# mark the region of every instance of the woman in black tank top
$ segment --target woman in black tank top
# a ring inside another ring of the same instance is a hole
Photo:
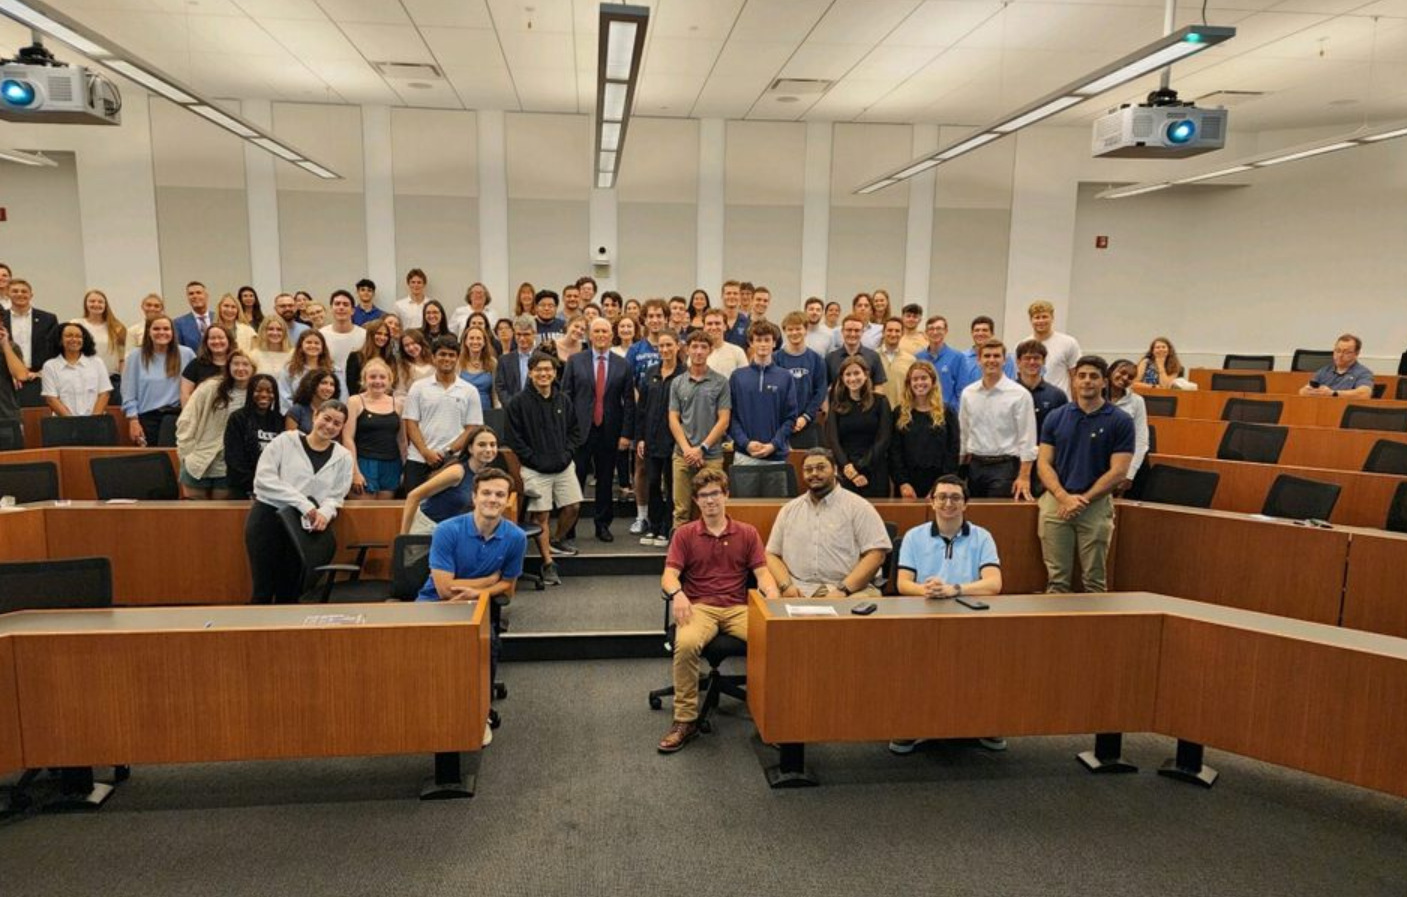
[[[351,495],[359,497],[385,499],[393,498],[400,482],[405,450],[405,434],[401,415],[403,399],[394,397],[391,393],[394,375],[389,365],[378,357],[367,362],[362,371],[363,391],[351,398],[348,404],[348,420],[343,432],[343,443],[352,454],[355,463]]]

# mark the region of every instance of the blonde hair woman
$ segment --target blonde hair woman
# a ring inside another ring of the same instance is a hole
[[[121,323],[111,311],[108,298],[101,290],[91,289],[83,296],[84,316],[73,321],[83,326],[92,336],[96,355],[106,367],[114,386],[118,384],[118,376],[125,361],[128,332],[126,326]]]
[[[342,432],[342,442],[351,454],[353,461],[352,495],[380,499],[392,499],[400,483],[406,446],[405,426],[401,417],[404,399],[392,395],[394,372],[382,358],[372,357],[361,369],[362,391],[349,399],[347,421]]]
[[[258,372],[274,375],[290,361],[293,349],[289,336],[287,323],[279,316],[271,314],[265,317],[259,326],[253,349],[248,353],[255,364]]]
[[[925,499],[940,476],[958,471],[960,437],[957,417],[946,413],[937,373],[933,365],[925,361],[916,361],[908,370],[894,415],[889,452],[890,473],[901,497],[911,499]]]
[[[242,310],[238,300],[229,293],[223,295],[216,305],[215,312],[215,323],[222,325],[234,336],[235,347],[246,353],[253,349],[257,338],[257,333],[254,328],[241,320]]]

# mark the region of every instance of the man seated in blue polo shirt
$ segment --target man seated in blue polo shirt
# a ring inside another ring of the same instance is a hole
[[[1127,477],[1136,444],[1133,418],[1104,399],[1108,371],[1106,362],[1096,355],[1079,358],[1072,372],[1072,401],[1051,411],[1042,425],[1037,470],[1047,492],[1040,497],[1039,532],[1048,577],[1047,593],[1071,592],[1075,557],[1078,550],[1085,592],[1107,591],[1106,558],[1113,531],[1113,490]]]
[[[1357,360],[1361,349],[1361,340],[1353,334],[1345,333],[1338,338],[1333,348],[1333,360],[1318,370],[1311,381],[1298,392],[1301,396],[1372,398],[1374,379],[1373,372]]]
[[[965,519],[965,508],[969,497],[966,483],[959,477],[948,473],[936,481],[930,498],[936,522],[916,526],[904,534],[898,559],[897,588],[899,594],[934,599],[951,599],[962,595],[977,596],[1000,594],[1003,583],[997,548],[990,531]],[[905,739],[890,741],[889,749],[896,754],[909,754],[918,745],[918,740]],[[997,735],[979,739],[979,743],[990,750],[1005,750],[1005,740]]]
[[[474,509],[470,512],[441,522],[433,533],[429,558],[430,574],[417,597],[417,601],[468,601],[483,598],[491,601],[491,675],[495,674],[499,652],[499,596],[511,596],[522,573],[527,541],[524,530],[502,517],[514,484],[507,472],[487,467],[476,475],[474,487]],[[491,738],[491,730],[485,730],[485,745]]]

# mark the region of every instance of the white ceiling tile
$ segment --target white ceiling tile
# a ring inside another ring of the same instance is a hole
[[[572,0],[487,0],[496,29],[501,33],[520,32],[572,34],[574,21]]]
[[[507,33],[500,29],[499,34],[506,60],[515,75],[520,71],[575,71],[577,66],[572,35],[568,33],[528,32]]]
[[[207,16],[242,17],[246,14],[231,0],[148,0],[139,7],[135,4],[127,8],[143,8],[148,7],[170,14],[182,16],[196,14]]]
[[[723,41],[657,37],[652,39],[650,52],[643,62],[641,80],[661,75],[692,74],[706,75],[713,67],[723,47]]]
[[[578,104],[577,85],[574,73],[563,73],[534,69],[519,72],[514,70],[513,77],[524,112],[576,112]]]
[[[442,67],[468,70],[480,65],[502,67],[506,64],[495,32],[491,30],[442,27],[421,27],[421,35]]]
[[[284,20],[317,21],[327,21],[327,16],[314,0],[233,0],[246,14],[258,19],[269,18]]]
[[[404,105],[419,108],[459,109],[464,107],[450,82],[446,81],[425,82],[417,81],[413,83],[429,85],[422,88],[412,88],[406,81],[391,81],[392,86],[400,97]]]
[[[201,15],[184,17],[188,31],[191,51],[195,53],[216,52],[247,54],[253,56],[283,55],[286,51],[269,33],[248,17],[234,18]]]
[[[752,79],[767,84],[778,74],[796,49],[796,42],[749,42],[730,40],[723,48],[713,72],[713,78],[742,79]]]
[[[347,24],[343,26],[348,37],[367,59],[376,62],[386,62],[433,63],[433,57],[415,28],[409,25],[363,24]]]
[[[808,111],[806,117],[812,119],[848,120],[859,115],[890,90],[891,82],[887,80],[869,80],[850,77],[845,79],[825,93]]]
[[[909,15],[921,5],[917,0],[836,0],[809,35],[808,42],[827,44],[852,44],[872,46],[885,38]]]
[[[339,60],[361,60],[364,56],[346,37],[340,28],[328,21],[314,21],[265,19],[261,22],[283,47],[300,59]]]
[[[666,80],[661,79],[647,84],[643,81],[636,95],[632,113],[638,115],[676,115],[682,110],[686,113],[693,105],[703,86],[703,77],[680,76]],[[594,96],[592,106],[594,110]]]
[[[871,52],[851,70],[846,79],[853,78],[872,80],[887,80],[891,86],[908,78],[926,66],[940,51],[927,47],[891,46],[887,47],[881,46]]]
[[[691,114],[699,118],[742,118],[767,86],[767,81],[759,84],[756,79],[720,76],[716,73],[709,80],[697,98]]]
[[[732,35],[734,40],[789,42],[796,44],[803,40],[820,19],[830,4],[832,0],[768,0],[768,2],[749,2],[742,11]]]
[[[868,46],[848,44],[825,44],[809,41],[799,48],[781,72],[782,77],[835,80],[842,77],[868,53]]]
[[[470,70],[449,69],[446,73],[467,108],[517,110],[519,105],[513,81],[504,67],[478,67]]]
[[[1003,10],[1003,4],[995,0],[929,0],[916,9],[882,42],[882,46],[899,47],[905,46],[941,48],[955,44],[983,22]]]
[[[393,0],[317,0],[320,6],[331,19],[340,23],[383,24],[410,24],[410,20],[400,2]]]
[[[728,36],[744,4],[744,0],[708,0],[704,3],[697,0],[668,0],[659,4],[650,17],[649,28],[657,37],[699,39],[722,41]]]
[[[482,0],[402,0],[415,23],[421,27],[438,26],[491,29],[494,24],[486,3]]]
[[[334,87],[348,104],[395,105],[398,101],[398,96],[378,73],[365,60],[328,60],[306,59],[304,64],[325,82]]]

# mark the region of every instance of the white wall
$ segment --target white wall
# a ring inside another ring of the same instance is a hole
[[[744,280],[770,287],[776,316],[801,305],[801,261],[806,125],[795,123],[747,122],[731,121],[726,126],[724,241],[724,278]],[[707,290],[714,304],[721,304],[721,284],[698,284]]]
[[[451,311],[463,301],[468,284],[480,279],[477,135],[477,120],[474,113],[400,108],[392,109],[396,283],[378,284],[381,304],[386,305],[404,292],[404,273],[414,266],[423,269],[431,280],[429,292]],[[493,297],[497,307],[505,308],[512,297]]]
[[[87,290],[82,265],[72,265],[72,260],[84,255],[76,161],[71,152],[53,152],[46,154],[59,165],[55,167],[34,167],[0,163],[0,207],[5,207],[7,220],[0,223],[0,261],[11,265],[15,277],[30,280],[36,306],[68,318],[81,314],[83,292]]]

